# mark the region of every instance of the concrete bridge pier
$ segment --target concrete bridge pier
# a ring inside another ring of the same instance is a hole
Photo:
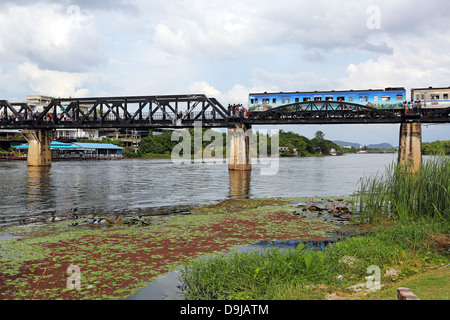
[[[51,129],[34,129],[30,130],[23,130],[22,133],[29,145],[28,152],[27,162],[28,166],[38,167],[42,167],[51,166],[51,149],[50,147],[51,143],[55,137],[55,131]]]
[[[251,160],[250,153],[250,143],[252,132],[251,128],[247,127],[241,124],[233,128],[228,128],[228,136],[229,142],[228,146],[229,158],[229,171],[248,171],[252,170]]]
[[[400,130],[399,155],[398,162],[399,166],[411,166],[410,169],[414,173],[418,171],[422,162],[422,130],[421,123],[402,123]]]

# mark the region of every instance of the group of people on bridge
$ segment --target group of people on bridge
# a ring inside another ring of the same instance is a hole
[[[7,123],[12,123],[24,121],[34,121],[42,114],[38,112],[31,110],[25,110],[24,112],[17,115],[11,112],[12,113],[5,114],[4,112],[0,112],[0,122]],[[68,121],[71,119],[67,115],[61,112],[56,114],[56,120],[53,113],[48,113],[43,116],[43,122],[54,122],[59,123],[62,121]]]
[[[242,117],[247,118],[249,113],[247,109],[246,110],[242,104],[228,104],[228,116],[231,117]]]
[[[405,114],[421,114],[422,112],[422,105],[421,101],[417,101],[409,102],[405,101],[403,104],[404,106]]]

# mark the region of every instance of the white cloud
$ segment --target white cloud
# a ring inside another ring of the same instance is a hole
[[[4,63],[15,63],[27,61],[36,64],[42,69],[78,72],[87,70],[102,63],[106,58],[99,48],[98,44],[101,38],[95,27],[93,17],[76,10],[67,11],[70,7],[66,8],[57,4],[53,4],[37,2],[26,6],[15,5],[11,3],[4,5],[0,11],[0,19],[2,27],[0,31],[0,41],[1,45],[0,56]]]
[[[29,63],[25,63],[18,66],[18,77],[34,92],[59,97],[84,97],[89,94],[89,90],[83,87],[88,80],[92,80],[93,75],[72,73],[66,72],[46,70],[41,70],[35,65]]]

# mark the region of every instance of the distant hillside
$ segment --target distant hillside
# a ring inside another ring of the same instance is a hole
[[[343,146],[341,147],[346,146],[350,146],[356,148],[360,148],[362,145],[358,143],[348,142],[338,140],[334,140],[333,142],[338,145]]]
[[[375,144],[367,145],[367,148],[378,149],[391,149],[395,147],[388,143],[382,143],[380,144]]]
[[[334,140],[333,142],[341,146],[350,146],[355,148],[359,148],[365,145],[363,145],[359,143]],[[367,145],[367,148],[378,149],[389,149],[394,148],[391,144],[387,143],[381,143],[379,144],[375,144]]]

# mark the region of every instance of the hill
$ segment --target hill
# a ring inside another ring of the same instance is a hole
[[[392,149],[395,147],[388,143],[381,143],[379,144],[375,144],[367,145],[367,148],[374,149]]]
[[[338,145],[343,147],[344,146],[350,146],[355,148],[359,148],[364,145],[362,145],[358,143],[342,141],[338,140],[333,140],[334,143]]]
[[[338,140],[333,140],[333,142],[341,146],[350,146],[358,149],[364,145],[359,143],[342,141]],[[366,146],[367,148],[374,149],[391,149],[395,147],[388,143],[381,143],[379,144],[371,144]]]

